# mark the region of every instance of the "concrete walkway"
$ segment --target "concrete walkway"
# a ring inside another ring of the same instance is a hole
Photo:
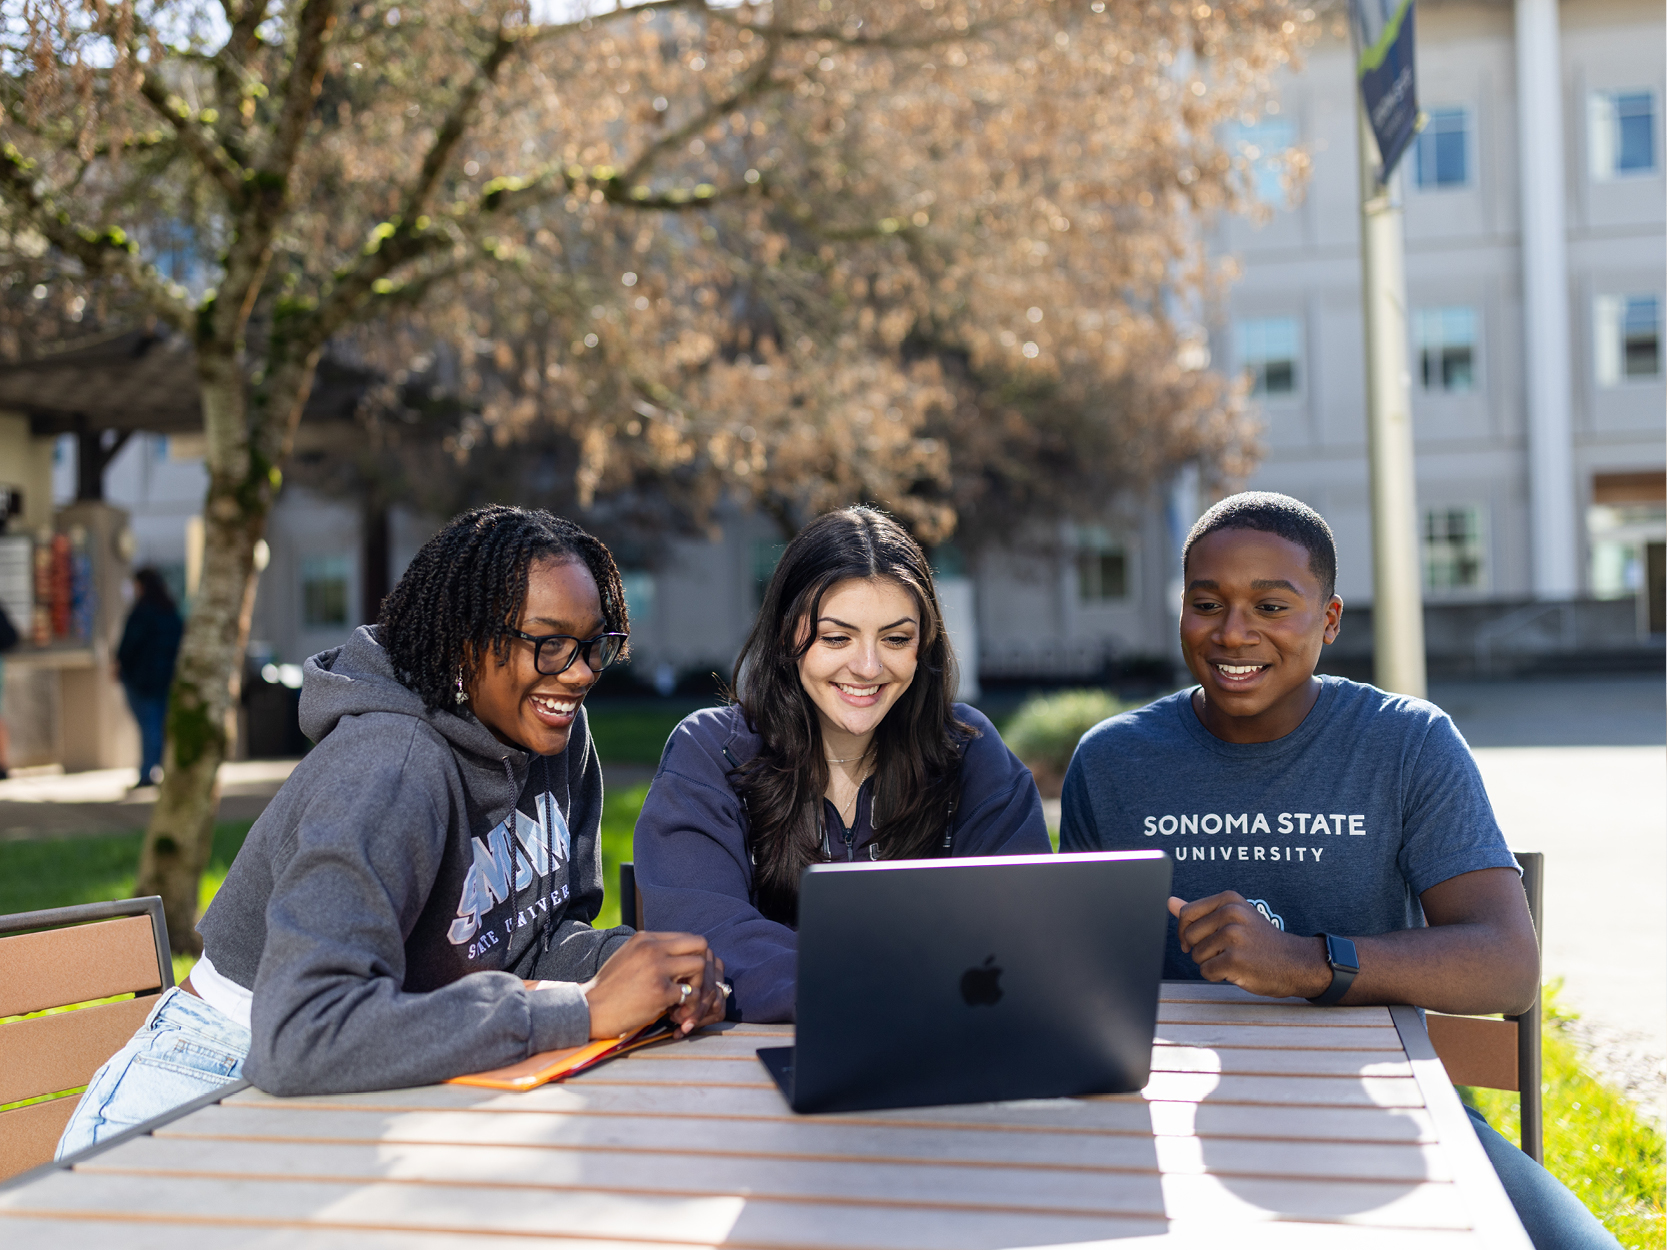
[[[0,783],[0,842],[127,833],[147,827],[156,796],[155,788],[131,790],[137,780],[137,768],[125,768],[66,774],[55,769],[26,770]],[[255,820],[299,761],[293,760],[258,760],[223,764],[220,773],[222,795],[218,816],[219,820]]]
[[[1667,1122],[1667,799],[1667,701],[1661,676],[1432,685],[1430,698],[1449,712],[1471,745],[1501,826],[1512,846],[1544,852],[1543,975],[1563,982],[1560,1002],[1581,1014],[1577,1034],[1590,1048],[1593,1065],[1662,1123]]]
[[[1595,1064],[1660,1119],[1667,1118],[1667,888],[1667,747],[1480,747],[1474,751],[1497,816],[1512,846],[1544,852],[1543,972],[1546,979],[1562,978],[1561,1003],[1582,1014],[1582,1038],[1592,1047]]]

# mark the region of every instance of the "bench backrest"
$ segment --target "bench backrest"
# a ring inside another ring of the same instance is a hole
[[[0,1018],[26,1016],[0,1025],[0,1106],[84,1087],[99,1066],[126,1043],[155,1004],[156,995],[173,985],[172,966],[160,898],[150,897],[0,917]],[[52,1159],[59,1136],[81,1097],[77,1093],[0,1112],[0,1180]],[[91,1002],[88,1006],[41,1015],[35,1013]],[[134,997],[111,1002],[92,1001],[132,993]]]

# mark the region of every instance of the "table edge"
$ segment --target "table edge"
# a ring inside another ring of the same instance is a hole
[[[0,1182],[0,1194],[24,1186],[59,1170],[71,1170],[79,1163],[135,1138],[151,1134],[156,1129],[205,1107],[211,1106],[234,1094],[252,1087],[250,1080],[238,1078],[228,1082],[175,1108],[62,1158],[45,1162]]]
[[[1389,1009],[1428,1113],[1434,1123],[1441,1147],[1449,1154],[1454,1180],[1474,1206],[1475,1234],[1492,1250],[1532,1250],[1532,1244],[1475,1132],[1457,1092],[1434,1049],[1416,1007],[1392,1004]]]

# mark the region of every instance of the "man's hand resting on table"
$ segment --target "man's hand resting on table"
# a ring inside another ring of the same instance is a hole
[[[1539,973],[1538,947],[1518,874],[1509,868],[1491,868],[1464,873],[1425,889],[1418,897],[1428,926],[1369,936],[1340,932],[1354,942],[1362,969],[1340,1002],[1346,1005],[1402,1003],[1454,1014],[1519,1014],[1534,1001]],[[1325,992],[1333,979],[1321,937],[1285,934],[1235,891],[1191,902],[1171,897],[1168,909],[1177,916],[1180,942],[1208,981],[1229,981],[1257,995],[1313,998]]]
[[[1322,939],[1285,933],[1266,918],[1238,892],[1228,891],[1190,903],[1174,896],[1168,900],[1169,911],[1178,918],[1178,932],[1183,952],[1191,955],[1206,980],[1236,984],[1251,993],[1272,997],[1315,997],[1325,992],[1332,978]]]

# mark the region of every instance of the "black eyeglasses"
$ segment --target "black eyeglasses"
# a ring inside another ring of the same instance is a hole
[[[628,633],[608,632],[586,639],[563,635],[536,636],[514,629],[507,629],[508,635],[533,643],[535,670],[542,675],[555,676],[567,670],[582,651],[586,665],[594,672],[601,672],[618,659],[628,638]]]

